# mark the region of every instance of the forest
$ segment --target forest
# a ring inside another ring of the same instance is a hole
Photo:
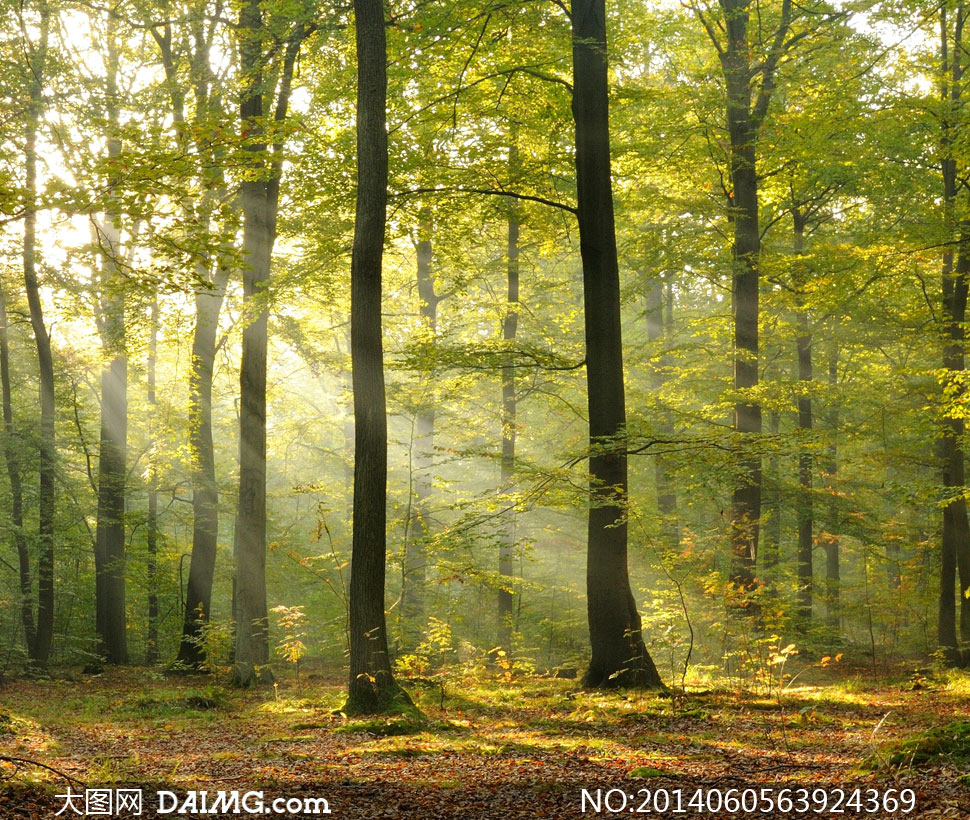
[[[970,818],[970,529],[965,456],[970,398],[966,337],[970,258],[970,6],[959,0],[176,0],[0,0],[0,393],[0,819],[138,814],[128,792],[145,790],[145,816],[316,816],[316,797],[344,817],[819,816]],[[197,790],[267,790],[267,807],[198,804]],[[71,804],[71,789],[89,793],[85,812]]]

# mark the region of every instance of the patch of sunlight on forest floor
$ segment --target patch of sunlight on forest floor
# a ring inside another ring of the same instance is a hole
[[[507,816],[580,816],[580,789],[619,788],[633,794],[643,788],[847,787],[912,788],[918,793],[915,817],[970,818],[966,720],[970,675],[944,672],[879,680],[851,677],[747,692],[713,679],[703,691],[664,697],[642,692],[585,692],[573,681],[548,678],[488,679],[453,676],[405,681],[425,717],[347,718],[339,712],[344,696],[342,681],[319,675],[286,678],[260,691],[227,690],[218,676],[169,677],[148,670],[115,669],[95,678],[64,671],[50,679],[10,681],[0,691],[0,755],[45,764],[61,774],[24,762],[0,762],[0,818],[53,816],[68,775],[84,785],[137,786],[147,789],[260,789],[281,795],[318,794],[327,798],[337,817],[380,817],[389,804],[397,807],[389,816],[412,817]]]

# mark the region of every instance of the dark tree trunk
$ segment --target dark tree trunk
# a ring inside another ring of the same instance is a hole
[[[25,154],[25,185],[27,198],[24,219],[23,269],[32,328],[38,355],[41,426],[38,511],[39,554],[38,567],[38,605],[34,640],[29,652],[32,662],[42,667],[48,662],[53,639],[54,617],[54,524],[55,502],[55,407],[53,362],[50,338],[44,320],[36,271],[36,257],[37,131],[43,104],[43,87],[49,30],[49,6],[41,2],[40,38],[31,56]]]
[[[659,396],[665,384],[668,369],[671,365],[669,350],[672,319],[672,289],[668,283],[666,289],[663,277],[659,276],[652,280],[647,293],[646,320],[648,340],[655,345],[659,344],[662,348],[655,364],[650,370],[650,387],[655,396]],[[661,519],[664,544],[670,549],[677,549],[679,545],[679,527],[677,519],[677,498],[668,461],[662,456],[655,456],[654,465],[658,512]],[[669,415],[664,411],[659,423],[661,437],[672,437],[673,427]],[[658,355],[654,349],[651,354]]]
[[[351,274],[351,348],[355,427],[355,453],[352,558],[350,588],[350,671],[346,712],[371,713],[387,710],[396,701],[409,701],[394,680],[389,659],[385,611],[387,433],[382,341],[381,298],[382,264],[386,223],[388,165],[386,121],[387,57],[384,13],[382,0],[354,0],[357,53],[357,194]]]
[[[825,542],[826,564],[826,616],[828,627],[839,630],[841,626],[840,581],[840,532],[841,526],[837,492],[838,464],[839,405],[836,393],[838,386],[838,342],[833,338],[829,354],[828,367],[828,377],[832,398],[828,411],[826,422],[831,436],[828,448],[826,468],[829,486],[828,526],[829,532]]]
[[[122,664],[128,663],[125,604],[125,505],[127,422],[127,357],[125,352],[124,301],[113,255],[119,252],[117,232],[112,225],[117,215],[107,213],[101,239],[106,248],[107,255],[103,263],[102,321],[104,353],[109,359],[101,374],[101,414],[96,549],[97,632],[100,653],[107,663]]]
[[[230,273],[216,253],[209,252],[195,269],[200,283],[195,292],[196,323],[194,332],[189,387],[189,439],[192,461],[191,469],[193,496],[193,541],[185,600],[182,635],[174,669],[199,671],[205,668],[206,660],[202,629],[209,619],[218,537],[218,490],[216,482],[212,428],[212,389],[218,321]],[[212,92],[213,76],[209,65],[212,33],[207,33],[201,19],[192,20],[192,49],[189,55],[190,71],[195,94],[195,122],[201,124],[209,116],[221,113],[218,95]],[[168,86],[174,122],[178,125],[185,121],[185,97],[173,48],[171,25],[150,28],[159,48]],[[202,198],[201,215],[186,209],[186,218],[197,218],[205,227],[205,239],[211,241],[212,193],[224,194],[225,184],[220,148],[214,148],[197,139],[196,149],[211,152],[213,168],[202,176],[207,192]],[[218,259],[213,274],[212,256]]]
[[[233,683],[239,686],[250,686],[258,682],[268,662],[268,620],[265,578],[266,544],[266,380],[268,311],[260,302],[269,279],[275,230],[278,179],[248,179],[239,186],[244,225],[243,242],[244,261],[243,278],[245,306],[252,314],[243,332],[240,374],[240,417],[239,492],[234,541],[236,569],[236,632]],[[244,85],[240,113],[243,129],[257,139],[262,127],[264,87],[263,48],[266,35],[259,0],[245,0],[240,11],[240,59]],[[265,142],[246,146],[257,158],[253,164],[261,168],[265,161],[258,155],[267,149]]]
[[[960,235],[955,264],[952,245],[944,252],[942,270],[942,305],[944,341],[943,369],[952,374],[954,395],[947,395],[947,400],[955,401],[959,393],[959,379],[965,365],[963,343],[970,268],[967,227],[964,221],[954,227],[954,213],[959,181],[957,163],[953,151],[955,125],[948,114],[942,124],[942,164],[944,217],[948,230]],[[968,563],[967,553],[970,548],[970,526],[968,522],[966,501],[962,494],[965,481],[964,457],[960,443],[965,427],[963,419],[956,415],[945,418],[941,448],[944,487],[952,497],[943,510],[941,577],[939,606],[938,641],[940,648],[955,649],[958,643],[954,590],[959,565]],[[942,100],[955,109],[961,97],[963,67],[961,62],[964,10],[961,3],[957,8],[953,34],[953,54],[949,53],[949,33],[945,6],[940,9],[942,73]],[[970,603],[961,595],[960,633],[965,638],[970,637]],[[970,584],[970,565],[959,581],[961,592]]]
[[[21,600],[20,605],[21,621],[24,631],[25,644],[29,655],[34,651],[36,630],[33,611],[33,591],[29,555],[23,517],[23,493],[20,469],[20,454],[15,438],[12,409],[12,398],[10,381],[8,323],[4,293],[0,292],[0,385],[2,392],[4,435],[4,450],[11,494],[11,521],[13,532],[13,540],[18,558],[19,581]]]
[[[412,445],[412,458],[413,494],[405,546],[402,603],[402,614],[404,622],[404,644],[406,649],[413,649],[422,638],[426,610],[427,538],[430,532],[430,502],[433,480],[433,457],[435,422],[434,375],[430,370],[425,373],[424,394],[416,411],[415,430]],[[435,285],[432,267],[432,219],[430,209],[422,207],[419,222],[419,239],[416,250],[417,256],[416,278],[420,305],[419,309],[425,331],[433,342],[436,333],[438,297],[435,292]]]
[[[516,534],[516,511],[513,504],[503,515],[502,531],[500,537],[498,566],[500,578],[498,593],[498,647],[509,655],[512,651],[515,620],[514,562]],[[512,350],[508,350],[501,371],[502,405],[502,438],[500,484],[503,488],[511,488],[515,472],[517,407],[515,372]],[[519,298],[519,245],[520,223],[515,203],[510,203],[507,225],[506,269],[507,285],[506,304],[503,322],[503,341],[508,349],[514,347],[517,333]],[[518,174],[519,152],[513,136],[509,158],[510,174],[514,179]]]
[[[813,478],[814,466],[811,443],[809,439],[813,426],[813,414],[811,392],[811,383],[813,378],[812,337],[808,313],[804,303],[804,276],[796,271],[796,285],[798,304],[796,319],[798,330],[796,342],[797,353],[799,390],[798,401],[798,426],[803,436],[798,459],[799,486],[798,517],[798,615],[806,621],[811,620],[813,608],[813,565],[814,543],[813,498]],[[794,250],[797,258],[804,253],[805,218],[796,210],[793,214],[794,220]],[[801,261],[796,259],[796,266]]]
[[[605,0],[573,0],[571,8],[573,35],[573,111],[575,126],[578,219],[583,270],[590,453],[590,505],[588,525],[587,602],[592,656],[583,680],[586,687],[637,685],[660,688],[664,685],[645,647],[641,632],[641,619],[630,586],[627,557],[627,493],[628,487],[619,280],[611,182],[608,105],[608,81]]]
[[[155,462],[155,450],[158,443],[154,440],[157,408],[156,383],[157,345],[159,314],[157,295],[153,297],[151,308],[149,349],[146,368],[148,385],[147,398],[152,417],[151,421],[152,437],[150,444],[150,458],[148,482],[147,550],[148,621],[147,626],[146,665],[154,665],[159,661],[158,640],[158,622],[159,612],[157,551],[158,543],[158,507],[157,466]]]
[[[220,267],[215,276],[211,289],[201,288],[195,292],[196,322],[193,341],[189,402],[190,445],[192,450],[193,512],[193,540],[186,594],[182,636],[176,666],[197,671],[204,667],[206,660],[202,637],[202,628],[209,620],[218,538],[218,490],[216,481],[212,424],[212,388],[219,314],[226,290],[228,271]]]
[[[236,568],[236,632],[232,683],[245,687],[269,679],[268,620],[265,575],[267,537],[266,530],[266,376],[268,337],[268,311],[265,301],[275,239],[282,165],[280,136],[273,136],[273,161],[266,161],[267,146],[263,120],[266,77],[264,47],[270,35],[264,22],[259,0],[245,0],[239,12],[239,50],[243,87],[240,104],[240,124],[250,140],[245,149],[251,153],[255,179],[249,178],[240,184],[240,197],[243,215],[243,285],[245,309],[251,312],[250,322],[244,327],[240,372],[240,423],[239,492],[234,541]],[[309,29],[304,23],[297,23],[286,41],[282,62],[278,72],[278,91],[268,97],[275,100],[275,109],[270,114],[278,124],[286,119],[293,74],[300,46]]]
[[[103,354],[106,360],[101,374],[101,416],[98,485],[97,531],[95,549],[96,585],[96,629],[99,653],[108,664],[128,664],[126,624],[125,558],[125,504],[127,437],[127,368],[124,282],[120,272],[121,239],[119,226],[121,217],[116,197],[117,180],[112,169],[108,189],[109,199],[97,241],[102,249],[100,308],[100,320]],[[113,18],[109,18],[108,47],[108,120],[111,131],[107,141],[108,160],[113,163],[121,156],[122,146],[118,135],[117,79],[119,48],[113,28]]]
[[[756,169],[757,124],[752,113],[751,69],[748,36],[749,13],[747,0],[723,0],[726,46],[721,56],[727,94],[727,121],[730,144],[731,214],[734,231],[733,253],[734,387],[739,396],[735,406],[734,429],[742,438],[753,439],[762,432],[761,406],[750,395],[759,383],[759,266],[760,242],[758,184]],[[742,451],[739,458],[739,471],[732,497],[731,532],[733,560],[732,581],[741,588],[750,589],[754,584],[761,512],[762,464],[760,454]]]

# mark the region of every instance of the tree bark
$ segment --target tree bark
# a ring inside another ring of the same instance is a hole
[[[236,627],[233,684],[244,688],[269,678],[268,620],[265,575],[266,549],[266,373],[268,341],[268,311],[265,301],[275,239],[282,165],[280,136],[273,136],[273,162],[266,162],[267,144],[264,125],[264,96],[276,100],[272,116],[278,124],[286,119],[293,75],[300,44],[309,31],[305,23],[296,23],[285,43],[277,90],[267,96],[264,45],[270,34],[264,22],[259,0],[244,0],[239,15],[239,50],[243,89],[240,102],[240,123],[249,140],[245,149],[253,155],[249,176],[239,185],[243,219],[243,276],[244,308],[249,318],[243,332],[240,374],[240,421],[239,492],[234,541],[236,568]]]
[[[429,509],[433,478],[433,456],[435,420],[434,378],[430,370],[425,373],[425,393],[416,411],[415,434],[412,446],[412,461],[413,491],[404,556],[404,584],[402,594],[402,614],[404,622],[404,644],[406,649],[412,649],[420,642],[425,621],[427,565],[427,538],[430,532]],[[438,298],[436,294],[433,270],[432,221],[430,208],[421,208],[418,231],[416,278],[420,305],[419,310],[425,331],[432,343],[436,335]]]
[[[731,215],[734,227],[732,288],[734,321],[734,386],[738,396],[735,406],[734,427],[739,436],[752,442],[762,431],[761,406],[750,396],[759,383],[759,267],[760,243],[758,182],[756,168],[757,125],[752,114],[751,70],[748,38],[749,0],[723,0],[726,45],[721,58],[727,93],[727,121],[730,143]],[[739,588],[750,589],[754,585],[761,513],[762,465],[761,455],[742,451],[739,457],[739,470],[732,496],[731,532],[733,561],[732,580]]]
[[[830,432],[830,442],[828,448],[826,470],[828,475],[829,489],[828,523],[829,531],[825,544],[826,562],[826,619],[829,627],[837,630],[841,629],[840,574],[840,539],[839,535],[841,526],[837,493],[838,465],[839,406],[836,394],[838,387],[838,341],[833,338],[828,358],[828,377],[832,398],[828,411],[826,423]]]
[[[24,527],[23,508],[23,492],[19,451],[15,439],[12,408],[9,362],[9,337],[5,295],[0,291],[0,386],[2,390],[2,405],[4,432],[4,452],[11,493],[11,512],[12,536],[18,559],[21,622],[24,630],[25,644],[30,657],[34,651],[36,630],[33,609],[33,589],[30,565],[30,559]]]
[[[147,584],[148,588],[147,615],[147,636],[145,662],[150,667],[159,661],[158,640],[158,619],[159,615],[157,551],[158,543],[158,507],[157,466],[155,462],[157,443],[155,439],[157,418],[156,374],[159,311],[157,295],[153,295],[151,310],[149,347],[146,367],[148,384],[147,399],[152,417],[151,424],[150,459],[148,481],[147,548]]]
[[[96,579],[96,629],[99,653],[108,664],[125,664],[129,661],[126,630],[125,553],[125,505],[127,438],[127,368],[124,283],[119,268],[121,249],[121,216],[116,193],[118,179],[111,169],[108,184],[108,201],[97,238],[101,250],[100,319],[103,354],[106,359],[101,373],[101,416],[98,485],[97,529],[95,551]],[[108,16],[108,126],[107,153],[110,164],[121,156],[122,144],[118,135],[119,121],[117,78],[119,49],[114,28],[114,17]]]
[[[804,301],[805,277],[796,271],[796,296],[798,303],[796,319],[798,330],[796,342],[800,390],[798,398],[798,426],[803,436],[798,457],[799,491],[798,512],[798,614],[805,621],[811,620],[813,609],[813,564],[814,548],[813,483],[814,461],[809,437],[813,427],[813,410],[810,390],[813,377],[812,346],[812,336],[809,317]],[[794,228],[794,251],[797,258],[804,254],[804,233],[806,225],[803,216],[796,208],[793,212]]]
[[[780,561],[780,549],[782,534],[782,484],[780,474],[778,454],[773,451],[768,459],[768,465],[764,481],[764,507],[765,518],[763,538],[759,558],[769,589],[774,589],[775,579],[773,571]],[[771,436],[777,438],[780,432],[781,413],[776,409],[771,409],[768,414],[768,431]]]
[[[386,123],[387,55],[383,0],[354,0],[357,54],[357,195],[351,271],[351,348],[355,428],[355,450],[352,555],[350,587],[350,669],[346,712],[359,714],[381,712],[408,698],[394,681],[389,658],[385,610],[387,432],[383,363],[381,301],[382,264],[386,225],[388,158]]]
[[[195,293],[196,319],[193,342],[189,400],[189,427],[192,455],[193,507],[193,540],[186,594],[183,628],[176,665],[191,670],[201,670],[206,662],[202,631],[210,616],[212,590],[218,542],[218,487],[216,482],[212,422],[212,390],[218,322],[228,280],[228,271],[220,266],[210,288],[199,288]]]
[[[25,174],[26,197],[24,224],[23,270],[32,328],[38,355],[40,406],[40,449],[38,512],[39,555],[38,566],[38,605],[34,640],[29,652],[32,662],[41,667],[47,664],[53,640],[54,616],[54,555],[55,473],[56,458],[55,439],[55,406],[53,361],[50,337],[44,321],[36,270],[37,160],[37,132],[43,105],[43,83],[46,69],[50,11],[47,3],[43,1],[40,5],[40,28],[38,45],[30,55],[29,100],[26,117]]]
[[[502,407],[502,440],[500,474],[500,487],[510,488],[514,479],[517,435],[517,403],[515,369],[510,350],[514,345],[517,333],[519,300],[519,246],[520,224],[515,204],[510,202],[507,221],[506,266],[507,287],[505,313],[503,320],[503,340],[508,350],[501,369]],[[515,622],[514,562],[516,535],[516,511],[513,504],[503,514],[502,531],[500,537],[498,566],[500,578],[498,593],[498,648],[511,655]],[[509,158],[510,175],[513,179],[518,175],[519,151],[514,133]]]
[[[668,283],[666,288],[663,275],[653,278],[647,293],[646,318],[648,342],[662,346],[656,364],[650,368],[650,387],[655,396],[659,396],[665,384],[667,371],[671,364],[669,350],[672,321],[672,289]],[[668,549],[675,550],[679,545],[679,527],[677,519],[677,498],[668,461],[662,456],[655,456],[654,467],[658,513],[661,519],[663,540]],[[662,437],[673,436],[673,426],[668,413],[664,412],[658,426]],[[656,350],[652,350],[652,355],[657,355]]]
[[[958,4],[953,33],[953,54],[949,53],[949,30],[945,5],[940,11],[942,78],[941,96],[944,104],[952,109],[943,119],[941,140],[943,158],[941,164],[944,218],[949,233],[959,235],[955,264],[953,246],[947,245],[942,264],[942,307],[944,340],[943,367],[953,377],[944,387],[945,399],[954,402],[960,394],[959,375],[965,367],[963,322],[966,316],[970,254],[966,222],[955,225],[954,211],[958,187],[958,168],[954,153],[954,120],[962,95],[962,33],[964,22],[964,6]],[[970,568],[968,558],[970,539],[966,501],[962,494],[965,482],[964,455],[960,444],[965,428],[963,418],[946,415],[941,443],[944,488],[954,494],[943,510],[941,577],[939,604],[938,643],[942,649],[954,649],[958,646],[957,621],[954,593],[958,567],[962,569],[959,587],[963,593],[970,584]],[[970,639],[970,602],[961,594],[960,634]]]
[[[664,686],[642,639],[641,620],[630,585],[627,558],[627,496],[628,486],[619,279],[611,181],[608,106],[608,80],[605,0],[572,0],[571,11],[573,46],[573,112],[575,123],[577,206],[583,272],[590,458],[590,501],[587,556],[587,602],[592,656],[582,683],[588,687],[632,685],[660,688]]]

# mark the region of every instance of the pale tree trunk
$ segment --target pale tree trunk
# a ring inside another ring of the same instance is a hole
[[[774,589],[773,571],[779,563],[782,532],[782,491],[778,455],[773,451],[768,460],[768,466],[764,481],[764,502],[763,509],[766,519],[763,529],[763,537],[759,557],[763,571],[766,572],[769,589]],[[779,410],[770,410],[768,414],[768,434],[777,440],[780,431],[781,416]]]
[[[352,558],[349,598],[350,668],[346,712],[359,714],[384,711],[410,701],[393,679],[389,655],[385,612],[387,436],[386,403],[383,366],[381,303],[382,264],[386,226],[388,163],[386,122],[387,56],[383,0],[354,0],[357,53],[357,195],[351,271],[351,350],[354,399],[355,443]]]
[[[662,682],[642,639],[640,615],[631,589],[628,571],[627,495],[628,485],[619,279],[611,183],[608,108],[608,79],[605,0],[573,0],[571,8],[573,47],[573,112],[575,123],[577,206],[583,274],[590,459],[590,501],[587,556],[587,604],[592,656],[583,680],[587,687],[634,685],[663,688]]]
[[[149,446],[149,456],[147,534],[147,583],[148,587],[146,665],[154,665],[159,661],[158,640],[158,619],[159,615],[157,550],[158,544],[158,498],[157,475],[157,410],[156,375],[159,310],[157,294],[153,294],[151,309],[149,347],[146,367],[148,384],[147,398],[151,415],[151,440]]]
[[[796,320],[798,331],[796,342],[798,379],[800,388],[797,404],[798,410],[798,427],[804,437],[798,457],[799,494],[797,510],[798,526],[798,614],[805,621],[811,620],[813,608],[813,563],[814,547],[813,484],[814,462],[809,437],[813,428],[813,410],[810,390],[813,377],[812,346],[812,336],[809,315],[804,303],[805,277],[796,272]],[[793,212],[794,228],[794,247],[796,266],[802,262],[799,258],[804,254],[804,233],[806,224],[803,216],[796,208]]]
[[[433,479],[433,456],[435,425],[435,404],[434,375],[430,371],[425,374],[424,394],[416,411],[415,432],[412,443],[411,472],[413,479],[412,498],[405,549],[403,572],[402,613],[404,624],[404,647],[412,650],[422,638],[426,612],[427,552],[427,538],[430,532],[430,503]],[[436,293],[433,269],[432,220],[430,209],[422,208],[419,217],[416,276],[422,322],[432,344],[436,334],[438,297]]]
[[[669,350],[672,330],[672,288],[669,283],[665,284],[663,276],[657,276],[651,282],[647,293],[646,320],[648,341],[656,345],[661,345],[661,351],[655,365],[650,368],[649,379],[650,388],[657,397],[663,389],[671,362]],[[654,467],[658,513],[661,518],[663,541],[667,549],[676,550],[680,540],[677,516],[677,498],[668,461],[662,456],[655,456]],[[660,436],[670,438],[673,434],[673,427],[669,414],[664,412],[659,422]],[[651,350],[652,354],[656,356],[656,350]]]
[[[829,532],[825,541],[826,565],[826,619],[829,627],[837,630],[841,628],[840,550],[840,531],[841,527],[838,498],[838,446],[839,424],[839,404],[836,392],[839,386],[838,373],[838,341],[833,337],[829,353],[828,366],[828,379],[832,396],[826,421],[830,436],[825,469],[828,475],[829,490],[828,523]]]
[[[504,512],[499,546],[498,633],[497,646],[508,654],[512,653],[515,618],[514,562],[516,535],[516,511],[514,503]],[[502,404],[502,441],[500,475],[500,485],[504,488],[511,488],[515,474],[517,407],[515,372],[512,352],[508,351],[501,370]],[[506,266],[507,287],[505,313],[503,320],[503,340],[508,348],[513,347],[516,339],[519,308],[519,245],[520,223],[515,205],[511,202],[507,223]],[[517,144],[513,141],[510,150],[509,165],[512,178],[517,175],[519,161]]]

